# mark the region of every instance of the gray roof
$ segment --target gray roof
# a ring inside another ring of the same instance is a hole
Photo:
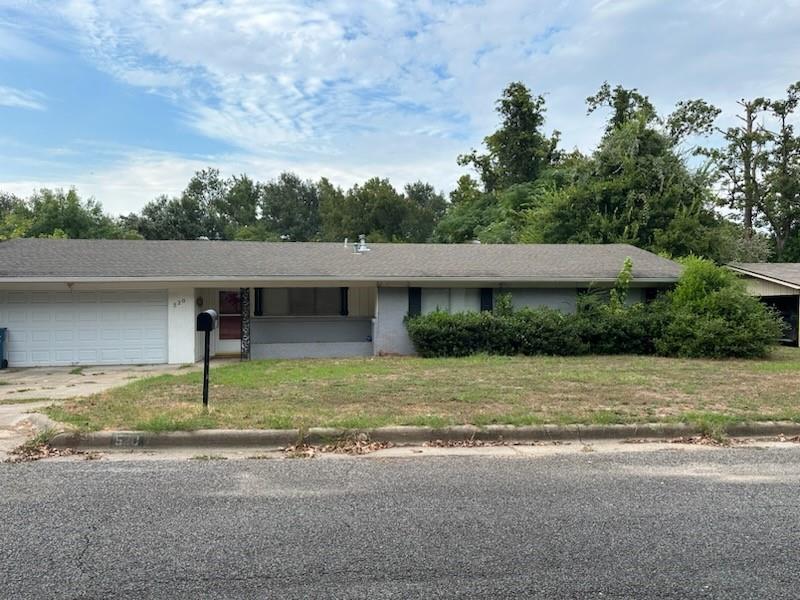
[[[626,257],[632,257],[634,278],[673,282],[680,274],[680,266],[676,263],[630,245],[548,245],[424,244],[369,244],[370,253],[358,254],[338,243],[294,242],[176,241],[17,239],[0,243],[0,279],[55,280],[141,279],[170,281],[283,279],[372,281],[448,279],[457,280],[603,281],[616,279]]]
[[[731,263],[729,266],[733,269],[755,277],[768,278],[794,286],[800,286],[800,263]]]

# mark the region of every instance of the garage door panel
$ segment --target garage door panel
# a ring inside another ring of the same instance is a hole
[[[6,302],[10,304],[30,304],[29,294],[25,292],[18,292],[10,292],[8,293]]]
[[[167,362],[167,294],[164,290],[143,292],[26,292],[8,291],[0,293],[0,327],[9,327],[7,355],[12,366],[91,364],[134,364]]]
[[[11,307],[8,311],[8,323],[25,323],[27,319],[27,311],[23,309]]]
[[[49,344],[51,340],[51,332],[48,330],[32,330],[30,336],[30,341],[34,344]]]
[[[68,364],[70,364],[73,362],[74,352],[70,349],[66,349],[64,350],[55,350],[54,354],[56,361]]]

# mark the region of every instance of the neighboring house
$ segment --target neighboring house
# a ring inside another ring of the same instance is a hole
[[[781,341],[786,344],[800,345],[799,325],[800,303],[800,263],[730,263],[727,267],[741,275],[744,279],[751,295],[759,297],[765,304],[774,308],[781,314],[785,323],[784,335]]]
[[[406,315],[436,311],[491,310],[497,293],[510,291],[515,306],[548,306],[568,312],[574,311],[580,289],[612,286],[627,256],[633,260],[632,301],[649,299],[657,289],[674,285],[681,271],[678,264],[629,245],[578,245],[380,244],[345,246],[340,243],[266,243],[258,242],[17,239],[0,243],[0,326],[9,329],[7,354],[11,366],[97,364],[190,363],[202,357],[202,336],[194,332],[197,312],[213,307],[221,314],[211,350],[217,355],[235,354],[247,358],[410,354],[414,352],[403,322]]]

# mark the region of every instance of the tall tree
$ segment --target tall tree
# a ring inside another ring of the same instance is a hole
[[[60,189],[54,190],[43,188],[34,193],[27,201],[29,223],[24,233],[24,237],[64,237],[78,239],[113,238],[129,237],[130,233],[117,225],[111,217],[104,212],[101,204],[93,199],[82,200],[75,189],[71,189],[66,192]]]
[[[741,107],[741,114],[736,116],[742,125],[725,129],[717,129],[724,139],[724,147],[702,151],[716,166],[719,181],[725,193],[724,201],[730,208],[741,212],[745,236],[749,238],[753,235],[755,211],[762,201],[762,195],[765,191],[764,174],[768,159],[766,149],[768,135],[758,123],[758,117],[769,107],[769,101],[764,98],[757,98],[753,100],[740,100],[736,103]]]
[[[774,131],[764,128],[769,145],[765,162],[764,189],[758,196],[757,209],[774,236],[776,257],[779,261],[783,259],[787,240],[800,226],[800,136],[795,135],[792,120],[800,99],[800,81],[788,88],[786,98],[768,102],[769,109],[776,122],[776,127]]]
[[[435,227],[445,214],[447,207],[446,201],[442,195],[436,191],[432,185],[420,181],[405,185],[406,214],[403,223],[403,239],[412,242],[426,242],[430,241]]]
[[[612,112],[606,126],[607,133],[619,128],[635,117],[648,124],[657,119],[656,111],[649,99],[638,92],[635,88],[627,89],[618,84],[612,89],[608,82],[604,82],[595,94],[586,98],[587,114],[590,114],[602,107],[611,108]]]
[[[284,172],[278,178],[263,185],[261,189],[260,205],[263,223],[266,229],[273,231],[284,240],[295,241],[306,241],[319,239],[321,232],[321,226],[319,209],[320,199],[318,187],[310,180],[303,180],[293,173]]]
[[[545,168],[557,161],[559,155],[557,148],[560,133],[556,131],[547,137],[542,131],[545,119],[545,98],[541,95],[532,95],[529,89],[521,82],[513,82],[504,91],[497,103],[497,111],[501,118],[501,125],[499,129],[484,139],[487,152],[481,155],[475,150],[458,157],[458,163],[463,166],[470,165],[476,170],[487,192],[504,189],[516,184],[534,181]]]
[[[691,252],[707,255],[714,252],[713,239],[721,220],[712,209],[713,200],[705,173],[689,171],[676,146],[682,136],[665,131],[648,98],[636,91],[604,85],[597,94],[587,99],[590,111],[602,106],[611,109],[606,131],[595,153],[588,159],[575,156],[562,164],[571,166],[566,177],[553,178],[554,183],[538,190],[538,200],[527,203],[532,207],[525,214],[526,223],[519,236],[522,241],[602,243],[622,242],[653,250],[679,255]],[[679,125],[677,115],[672,121],[676,128],[689,131],[698,125]]]

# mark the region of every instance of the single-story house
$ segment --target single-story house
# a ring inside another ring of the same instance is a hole
[[[195,331],[196,314],[210,308],[219,311],[219,322],[212,341],[213,354],[258,358],[410,354],[414,351],[404,325],[405,316],[437,310],[458,311],[491,309],[497,293],[510,292],[515,306],[548,306],[569,312],[576,309],[577,294],[583,289],[611,287],[628,256],[634,261],[630,300],[647,300],[660,288],[672,286],[680,274],[680,265],[630,245],[547,245],[415,244],[267,243],[259,242],[17,239],[0,243],[0,327],[8,329],[7,356],[10,366],[103,364],[190,363],[202,358],[203,337]]]
[[[730,263],[728,267],[739,274],[745,281],[750,294],[759,297],[761,301],[775,309],[781,314],[785,323],[784,334],[781,340],[785,345],[800,345],[800,263]]]

